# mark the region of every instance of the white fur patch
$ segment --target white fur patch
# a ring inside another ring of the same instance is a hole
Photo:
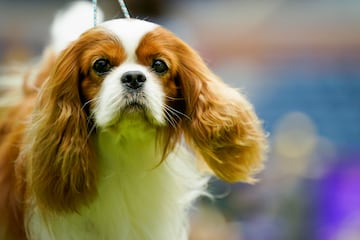
[[[117,36],[120,40],[128,56],[128,61],[134,62],[136,59],[135,52],[141,40],[146,34],[155,29],[155,28],[159,26],[153,23],[141,20],[135,19],[117,19],[109,21],[99,25],[109,30]]]

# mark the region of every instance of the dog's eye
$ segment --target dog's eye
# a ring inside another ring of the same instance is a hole
[[[99,75],[101,75],[105,74],[110,71],[111,67],[109,60],[105,59],[99,59],[94,62],[93,67],[94,71]]]
[[[156,73],[162,75],[160,74],[165,74],[168,70],[169,69],[165,62],[162,60],[156,59],[155,61],[154,59],[152,66],[151,66],[152,68]]]

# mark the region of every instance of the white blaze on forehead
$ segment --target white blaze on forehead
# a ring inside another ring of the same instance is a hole
[[[135,19],[115,19],[117,20],[112,20],[105,22],[99,26],[101,26],[109,30],[117,36],[120,40],[127,54],[129,60],[136,60],[135,52],[141,40],[145,35],[153,30],[159,26],[153,23],[141,20]]]

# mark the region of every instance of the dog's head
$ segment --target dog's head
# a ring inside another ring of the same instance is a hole
[[[185,43],[166,29],[150,22],[132,19],[120,19],[106,22],[84,33],[61,53],[48,80],[42,86],[29,134],[32,143],[27,152],[32,168],[31,181],[38,200],[47,206],[60,210],[78,209],[79,204],[90,200],[96,191],[96,162],[89,135],[96,132],[95,128],[112,128],[129,116],[139,118],[161,132],[164,149],[164,157],[175,146],[181,135],[185,136],[186,141],[217,176],[227,181],[253,181],[252,175],[261,169],[266,143],[264,133],[252,106],[243,95],[228,86],[210,71],[199,55]]]

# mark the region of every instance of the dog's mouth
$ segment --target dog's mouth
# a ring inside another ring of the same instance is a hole
[[[137,95],[137,96],[132,95],[128,95],[128,97],[125,101],[121,109],[120,108],[120,113],[121,117],[141,118],[146,120],[150,117],[151,117],[150,111],[148,107],[146,99],[142,96]]]
[[[124,108],[125,111],[132,112],[143,112],[147,109],[146,108],[145,104],[137,101],[134,101],[127,103]]]
[[[123,104],[123,109],[127,111],[127,110],[134,111],[144,111],[146,108],[146,104],[147,102],[143,92],[141,91],[133,91],[126,94],[125,93]]]

